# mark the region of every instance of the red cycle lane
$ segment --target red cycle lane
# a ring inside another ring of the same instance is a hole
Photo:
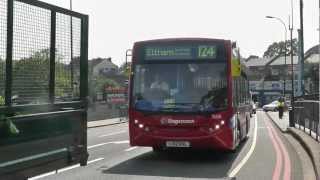
[[[281,179],[286,180],[290,180],[291,178],[291,164],[288,151],[286,148],[286,147],[280,137],[274,126],[270,121],[270,119],[266,120],[265,118],[264,120],[265,122],[268,127],[268,130],[269,136],[271,140],[276,153],[276,164],[274,168],[272,179],[273,180],[279,180]],[[283,161],[284,158],[284,164],[282,163]],[[282,178],[280,178],[282,173]]]

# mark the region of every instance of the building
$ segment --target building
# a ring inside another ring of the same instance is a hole
[[[249,70],[249,83],[250,89],[254,97],[254,99],[258,101],[260,105],[266,104],[278,99],[279,97],[284,95],[288,98],[290,98],[292,87],[292,69],[293,67],[294,79],[295,79],[294,84],[295,93],[298,94],[298,57],[296,56],[293,57],[293,66],[291,65],[291,61],[290,56],[287,56],[285,61],[284,56],[279,56],[272,58],[252,58],[248,60],[243,62],[247,66]]]
[[[305,90],[306,94],[319,94],[319,66],[320,60],[319,49],[319,45],[316,45],[308,50],[305,54],[305,61],[304,74]]]

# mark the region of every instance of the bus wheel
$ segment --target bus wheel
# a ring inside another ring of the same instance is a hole
[[[158,153],[160,153],[164,151],[165,150],[161,147],[157,146],[153,146],[153,148],[152,146],[153,152]]]
[[[250,117],[249,119],[247,117],[246,120],[246,133],[244,139],[245,142],[249,137],[250,123],[250,119],[249,121]]]
[[[234,145],[233,149],[229,150],[229,152],[234,153],[236,153],[239,147],[241,140],[241,132],[239,123],[238,121],[236,126],[238,127],[234,130],[235,136]]]

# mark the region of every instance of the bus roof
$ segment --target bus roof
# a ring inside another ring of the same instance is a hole
[[[229,40],[219,39],[203,38],[167,38],[163,39],[157,39],[142,41],[135,42],[135,45],[138,45],[152,43],[160,42],[162,43],[179,42],[177,41],[182,42],[198,42],[196,41],[203,42],[213,42],[211,41],[220,42],[225,42],[227,41],[232,42]]]

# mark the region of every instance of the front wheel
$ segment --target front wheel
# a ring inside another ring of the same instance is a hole
[[[153,152],[158,153],[160,153],[164,151],[164,148],[156,146],[152,147]]]

